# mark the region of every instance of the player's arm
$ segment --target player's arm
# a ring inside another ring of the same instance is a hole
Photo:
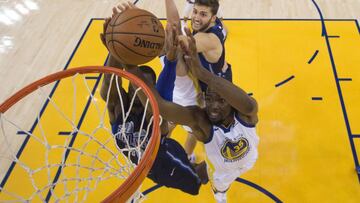
[[[102,99],[106,102],[107,102],[107,106],[110,120],[111,123],[115,123],[117,118],[122,115],[122,108],[127,106],[128,102],[127,94],[126,93],[122,86],[122,81],[121,77],[117,77],[116,75],[110,74],[104,74],[104,76],[100,91],[100,95]],[[122,68],[121,64],[116,61],[110,54],[106,65],[109,66],[117,68]],[[121,103],[120,96],[122,99],[122,105]]]
[[[180,25],[180,18],[176,5],[173,0],[165,0],[166,16],[168,24],[169,23],[173,24]]]
[[[122,81],[121,77],[113,76],[110,74],[104,74],[104,76],[100,91],[100,95],[103,100],[107,102],[107,106],[110,120],[111,123],[115,123],[117,118],[122,115],[122,108],[121,104],[120,97],[121,96],[123,100],[123,105],[127,105],[127,96],[125,91],[122,87]],[[106,63],[106,66],[122,69],[122,64],[120,63],[109,53],[109,57]],[[100,38],[106,48],[107,48],[104,34],[111,19],[112,18],[106,18],[103,27],[103,31],[100,35]],[[117,7],[114,7],[113,12],[113,16],[115,11]]]
[[[256,117],[258,109],[256,100],[249,96],[247,94],[244,90],[238,87],[229,81],[213,74],[201,67],[202,66],[198,57],[197,51],[196,41],[188,29],[186,30],[188,37],[188,47],[183,43],[181,43],[182,48],[185,53],[185,61],[187,65],[195,77],[207,84],[209,88],[210,88],[216,92],[241,114],[250,117]]]
[[[212,33],[205,33],[199,32],[194,35],[194,38],[196,42],[196,48],[198,53],[210,51],[218,49],[221,51],[222,47],[220,39],[214,34]]]
[[[193,36],[195,41],[196,41],[196,49],[198,53],[212,51],[218,50],[219,52],[222,51],[222,47],[220,39],[213,33],[208,33],[198,32]],[[180,35],[179,37],[179,41],[180,41],[183,43],[187,44],[187,36],[184,36]]]
[[[182,16],[183,16],[185,23],[191,16],[191,14],[193,9],[194,3],[189,0],[186,0],[185,5],[184,7]]]
[[[176,67],[177,61],[170,61],[166,56],[164,59],[164,64],[165,64],[163,69],[159,75],[158,79],[156,83],[156,88],[159,93],[161,96],[163,98],[168,101],[172,101],[174,88],[175,87],[176,71]]]
[[[165,4],[166,12],[167,23],[169,23],[176,26],[178,31],[180,32],[181,30],[181,26],[179,13],[175,3],[174,0],[165,0]]]
[[[165,49],[166,54],[164,58],[164,67],[160,74],[156,83],[156,88],[159,93],[161,97],[168,101],[172,101],[174,87],[175,85],[176,73],[177,57],[178,41],[177,39],[178,33],[176,25],[172,25],[168,23],[165,30],[166,34],[165,43],[164,49]]]
[[[196,131],[203,131],[195,135],[199,141],[205,141],[206,139],[204,131],[203,129],[210,129],[210,126],[203,127],[205,122],[199,122],[199,116],[202,112],[201,108],[185,107],[181,106],[177,104],[164,100],[159,94],[156,90],[154,86],[148,82],[144,76],[143,76],[141,71],[136,67],[132,67],[126,66],[126,70],[131,73],[135,75],[145,82],[151,90],[156,99],[158,103],[160,114],[165,120],[173,122],[177,124],[189,126],[191,128]],[[142,91],[138,91],[138,95],[142,103],[145,104],[147,99],[147,97]],[[138,88],[135,85],[134,88]]]

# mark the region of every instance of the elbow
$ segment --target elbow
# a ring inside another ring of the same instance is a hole
[[[248,108],[246,110],[246,114],[249,115],[256,115],[258,111],[258,105],[256,100],[252,98],[251,98],[249,102]]]

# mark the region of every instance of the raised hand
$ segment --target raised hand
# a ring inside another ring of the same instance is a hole
[[[113,7],[113,12],[112,17],[117,14],[123,12],[128,9],[132,9],[137,8],[134,4],[128,1],[128,2],[120,4],[117,6]]]
[[[166,30],[165,29],[166,34],[165,43],[165,48],[166,56],[169,61],[173,61],[176,60],[177,55],[178,41],[178,37],[179,33],[176,24],[167,23]]]
[[[105,38],[105,34],[108,26],[112,18],[113,17],[118,14],[125,11],[125,10],[129,9],[133,9],[137,8],[134,4],[128,1],[128,2],[120,4],[117,6],[113,7],[112,12],[113,10],[112,17],[105,18],[105,21],[103,25],[103,31],[104,32],[100,33],[100,38],[103,44],[107,47]]]
[[[188,28],[185,28],[186,35],[186,39],[182,38],[182,40],[180,40],[180,44],[182,51],[184,55],[184,60],[188,68],[193,74],[196,77],[200,79],[201,75],[202,77],[201,71],[205,70],[202,66],[198,55],[196,46],[196,42],[193,36]]]

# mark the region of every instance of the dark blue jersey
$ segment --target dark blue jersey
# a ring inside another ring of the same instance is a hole
[[[224,29],[223,25],[220,20],[216,17],[215,24],[215,25],[206,30],[205,33],[212,33],[216,35],[219,39],[221,43],[222,48],[222,52],[220,57],[217,62],[213,63],[207,61],[203,53],[198,53],[202,66],[212,73],[220,77],[222,77],[230,81],[232,81],[232,76],[230,64],[229,65],[228,69],[224,72],[222,70],[224,66],[225,62],[225,48],[224,44],[225,42],[226,36],[224,36]],[[207,86],[206,84],[200,81],[201,91],[205,91]],[[196,32],[193,33],[196,34]]]
[[[187,155],[182,146],[176,141],[170,138],[166,138],[166,136],[162,136],[160,146],[154,163],[147,176],[156,183],[164,186],[179,189],[189,194],[197,195],[202,182],[187,158]],[[136,147],[139,141],[145,143],[141,146],[141,150],[144,151],[148,143],[152,130],[150,125],[147,138],[146,136],[148,123],[145,121],[141,130],[140,129],[143,116],[141,112],[139,115],[131,114],[129,115],[124,124],[122,116],[119,116],[115,123],[112,124],[112,131],[115,136],[117,144],[120,149]],[[123,154],[131,160],[134,164],[138,164],[138,152],[135,150],[130,151],[124,150]],[[125,133],[121,133],[124,129]]]
[[[214,74],[218,75],[218,73],[221,73],[224,66],[225,60],[225,49],[224,47],[225,37],[223,33],[223,26],[220,20],[217,18],[215,22],[216,24],[204,32],[207,33],[212,33],[216,35],[219,39],[221,43],[222,48],[222,52],[220,57],[218,61],[214,63],[208,62],[202,53],[199,53],[199,55],[202,65],[208,70]]]
[[[141,151],[144,151],[148,143],[152,130],[150,126],[149,132],[149,136],[146,137],[147,128],[148,126],[145,118],[145,120],[142,128],[140,132],[140,129],[143,115],[141,114],[138,115],[130,114],[126,120],[124,124],[122,116],[119,116],[114,124],[112,124],[112,132],[116,138],[116,143],[120,149],[129,148],[136,148],[140,143],[144,142],[141,146]],[[138,164],[138,153],[135,149],[131,151],[123,151],[123,154],[131,160],[134,164]],[[122,130],[126,131],[123,135]]]

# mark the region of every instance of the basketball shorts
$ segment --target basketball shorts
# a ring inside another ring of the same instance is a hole
[[[156,183],[168,187],[178,189],[182,190],[182,191],[192,195],[198,195],[201,184],[201,181],[199,177],[196,173],[194,169],[191,165],[183,148],[178,142],[170,138],[163,138],[161,142],[157,156],[153,165],[148,175],[148,177]]]
[[[256,159],[253,160],[255,161],[249,161],[247,164],[240,168],[232,170],[228,170],[224,171],[216,170],[212,172],[211,173],[208,167],[208,170],[209,178],[213,188],[220,192],[228,190],[230,186],[238,177],[246,172],[251,169],[254,165],[256,161]]]

